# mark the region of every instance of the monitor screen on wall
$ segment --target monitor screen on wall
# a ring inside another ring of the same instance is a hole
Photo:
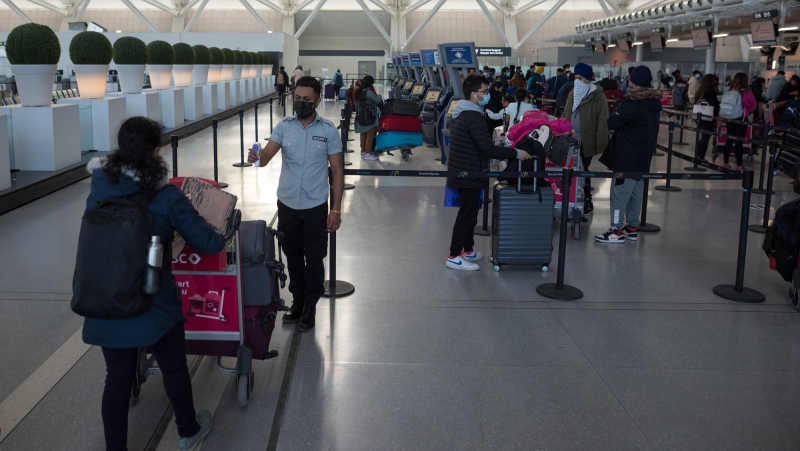
[[[603,55],[605,52],[606,48],[605,44],[601,42],[597,42],[594,46],[594,53],[598,55]]]
[[[652,34],[650,40],[651,52],[662,52],[665,44],[663,36],[655,34]]]
[[[594,54],[594,47],[592,43],[591,42],[587,42],[586,44],[585,42],[585,47],[586,55],[591,56]]]
[[[703,28],[703,29],[692,30],[692,37],[694,48],[698,49],[709,48],[711,45],[711,34],[708,30]]]
[[[776,25],[770,20],[764,21],[750,22],[752,41],[752,45],[775,45],[777,36],[776,35]]]
[[[618,40],[617,41],[617,45],[621,52],[624,53],[630,53],[631,47],[631,42],[625,39],[620,39]]]

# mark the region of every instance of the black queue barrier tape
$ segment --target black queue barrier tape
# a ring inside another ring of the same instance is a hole
[[[454,178],[514,178],[551,177],[558,178],[562,177],[562,167],[552,171],[533,171],[471,172],[416,170],[380,170],[344,169],[344,175],[367,176],[411,177]],[[744,177],[741,172],[734,171],[719,174],[667,173],[616,172],[598,172],[574,171],[573,177],[605,178],[614,179],[628,178],[665,180],[669,179],[678,180],[740,180]]]

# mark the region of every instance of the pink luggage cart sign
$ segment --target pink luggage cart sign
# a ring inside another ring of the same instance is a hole
[[[727,135],[727,127],[724,122],[719,125],[718,130],[719,135]],[[718,136],[717,146],[724,146],[727,140],[725,136]],[[752,135],[752,126],[748,126],[746,130],[745,138],[751,139]],[[749,141],[743,141],[743,148],[751,148],[751,142]]]
[[[673,106],[672,97],[672,91],[666,90],[662,90],[661,93],[661,102],[662,106],[672,107]]]
[[[173,258],[172,265],[173,271],[211,272],[223,272],[227,270],[226,252],[222,252],[212,255],[202,255],[196,252],[190,247],[186,245],[179,254]]]
[[[186,331],[201,332],[239,332],[239,317],[237,279],[236,275],[207,275],[175,274],[176,284],[180,291],[183,306],[182,308],[186,321],[185,327]]]

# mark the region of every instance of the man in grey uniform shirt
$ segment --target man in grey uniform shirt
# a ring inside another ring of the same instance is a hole
[[[341,141],[334,124],[315,113],[320,101],[321,84],[313,77],[300,77],[297,82],[294,94],[295,114],[282,120],[275,128],[265,148],[257,155],[251,151],[247,160],[254,164],[258,159],[262,168],[282,149],[282,166],[278,189],[278,230],[284,234],[282,244],[287,260],[290,281],[289,290],[293,295],[291,310],[282,317],[285,324],[300,321],[299,327],[304,332],[312,330],[315,324],[316,305],[324,290],[324,267],[323,260],[327,254],[327,233],[335,231],[339,228],[341,221],[342,195],[344,186]],[[328,166],[332,174],[333,204],[328,211],[329,186],[328,181]]]

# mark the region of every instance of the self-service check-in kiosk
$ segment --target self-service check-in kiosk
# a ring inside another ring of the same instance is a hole
[[[457,82],[460,78],[461,70],[465,73],[471,68],[478,70],[475,54],[475,43],[447,43],[439,45],[439,53],[452,89],[453,95],[445,112],[440,119],[440,126],[441,134],[440,149],[442,153],[442,164],[446,163],[449,154],[452,114],[458,101],[464,99],[464,95],[461,84]]]
[[[414,74],[416,81],[411,90],[408,99],[413,101],[420,102],[422,101],[429,86],[425,79],[424,71],[421,53],[409,53],[410,58],[411,68]]]
[[[439,107],[440,99],[443,93],[443,89],[438,83],[437,77],[435,73],[435,68],[441,66],[438,50],[430,49],[421,50],[422,65],[425,76],[431,85],[427,90],[422,101],[420,118],[422,123],[423,140],[431,147],[436,147],[438,141],[437,136],[437,124],[441,112]]]

